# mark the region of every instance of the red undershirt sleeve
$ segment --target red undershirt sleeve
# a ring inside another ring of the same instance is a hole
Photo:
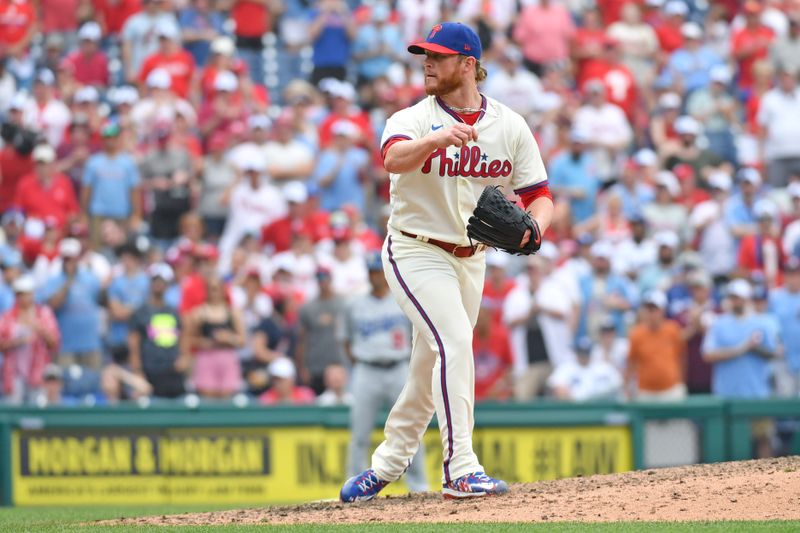
[[[552,200],[553,198],[548,185],[548,181],[543,182],[521,190],[515,191],[522,201],[526,209],[535,199],[542,197],[546,197]]]

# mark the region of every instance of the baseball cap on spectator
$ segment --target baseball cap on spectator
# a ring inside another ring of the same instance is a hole
[[[600,331],[603,332],[616,331],[616,323],[613,317],[609,315],[604,315],[601,319],[599,325]]]
[[[655,165],[658,161],[657,155],[652,149],[644,148],[639,150],[633,155],[633,160],[637,166],[643,167],[647,167]]]
[[[4,213],[0,219],[0,225],[4,226],[9,225],[21,226],[25,223],[25,218],[24,214],[21,210],[15,209],[9,209]]]
[[[582,336],[575,341],[574,350],[577,356],[588,357],[591,353],[593,345],[591,338],[587,336]]]
[[[561,107],[563,102],[562,96],[554,92],[545,91],[539,95],[539,97],[532,103],[534,111],[545,113]]]
[[[494,267],[504,269],[508,267],[510,257],[505,253],[497,250],[491,249],[486,253],[486,263],[487,267]]]
[[[55,83],[55,77],[52,71],[48,69],[41,69],[38,73],[35,79],[35,83],[41,83],[48,86],[53,86]]]
[[[729,191],[732,185],[732,180],[730,176],[727,172],[721,171],[715,171],[708,175],[707,181],[709,185],[712,189],[716,189],[724,191]]]
[[[13,283],[12,288],[15,293],[31,293],[35,291],[36,285],[33,277],[29,275],[22,275],[16,279]]]
[[[351,102],[356,100],[357,96],[357,93],[353,85],[348,82],[344,81],[340,81],[333,86],[333,90],[329,93],[335,97],[342,98]]]
[[[523,55],[519,48],[511,44],[507,44],[500,50],[501,57],[515,64],[521,63],[523,59]]]
[[[64,258],[76,258],[80,256],[82,249],[80,241],[74,238],[64,238],[59,244],[59,255]]]
[[[605,91],[605,85],[603,81],[597,78],[593,78],[585,82],[584,87],[584,93],[586,94],[601,93]]]
[[[689,13],[688,7],[683,1],[677,0],[671,0],[664,5],[664,13],[668,16],[676,16],[676,15],[685,17]]]
[[[739,170],[737,177],[740,182],[744,183],[744,182],[748,183],[757,187],[761,185],[762,181],[761,174],[757,169],[751,167],[747,167]]]
[[[15,249],[7,251],[3,256],[2,261],[2,266],[4,269],[11,268],[19,268],[23,266],[23,258],[21,252]]]
[[[700,123],[692,117],[687,115],[676,118],[674,125],[674,130],[680,135],[692,135],[696,136],[700,134],[702,130]]]
[[[590,255],[597,258],[610,259],[613,254],[613,249],[610,243],[603,241],[599,241],[592,244],[590,251]]]
[[[56,158],[56,153],[54,149],[48,144],[38,144],[34,149],[32,153],[32,161],[39,163],[52,163]]]
[[[584,128],[578,127],[573,127],[570,132],[570,141],[574,143],[584,144],[589,142],[591,139],[591,135],[589,131]]]
[[[732,74],[730,68],[726,65],[717,65],[711,68],[709,75],[712,82],[720,83],[726,85],[730,83],[732,79]]]
[[[203,260],[215,260],[219,258],[219,252],[216,246],[212,244],[208,243],[199,244],[193,248],[192,252],[195,258]]]
[[[673,173],[679,181],[692,180],[695,176],[693,167],[685,163],[677,164],[673,169]]]
[[[56,380],[60,381],[63,380],[63,369],[59,365],[54,363],[50,363],[45,366],[42,373],[42,377],[43,381]]]
[[[451,22],[446,22],[434,25],[427,37],[424,41],[413,44],[408,47],[408,52],[417,55],[421,55],[428,51],[441,54],[450,55],[458,54],[473,57],[480,60],[482,52],[481,42],[476,32],[464,24]]]
[[[180,36],[179,31],[176,25],[163,19],[161,19],[156,25],[155,34],[160,38],[166,38],[172,40],[178,40]]]
[[[337,120],[331,127],[331,131],[333,135],[339,136],[343,136],[353,138],[357,137],[360,133],[359,128],[355,124],[348,120]]]
[[[272,126],[272,122],[267,115],[261,114],[257,114],[249,117],[247,121],[248,127],[252,130],[258,129],[267,130]]]
[[[664,187],[669,192],[671,196],[675,197],[680,194],[680,186],[678,180],[672,172],[664,170],[658,172],[655,178],[655,185]]]
[[[33,240],[41,240],[44,236],[46,229],[44,222],[40,219],[36,218],[27,218],[24,225],[23,232],[26,237]]]
[[[667,92],[662,94],[659,98],[658,102],[658,106],[662,109],[680,109],[682,101],[680,96],[676,93],[672,92]]]
[[[549,241],[543,241],[537,254],[539,256],[554,262],[558,260],[560,254],[556,245]]]
[[[681,27],[681,33],[685,38],[695,40],[701,40],[703,36],[703,31],[701,27],[696,23],[692,22],[685,22]]]
[[[99,101],[99,94],[96,88],[92,86],[85,86],[80,89],[75,93],[74,100],[75,103],[95,103]]]
[[[294,203],[305,203],[308,199],[308,190],[304,183],[297,181],[293,181],[286,184],[283,188],[283,195],[287,202]]]
[[[170,89],[172,82],[169,72],[163,68],[157,68],[150,72],[146,79],[146,83],[147,87],[155,89]]]
[[[9,110],[23,110],[26,106],[28,101],[28,97],[27,93],[21,91],[14,94],[9,103]]]
[[[713,283],[711,277],[705,272],[701,270],[696,270],[687,275],[687,284],[690,288],[695,287],[711,288]]]
[[[664,292],[658,290],[654,290],[649,292],[643,297],[642,301],[643,305],[647,305],[656,307],[663,310],[667,307],[667,298]]]
[[[64,38],[61,34],[55,33],[51,33],[45,40],[45,48],[52,50],[60,51],[64,46]]]
[[[110,120],[103,124],[101,131],[101,137],[105,138],[109,138],[116,137],[120,134],[121,130],[118,121]]]
[[[800,182],[793,182],[788,185],[786,189],[789,196],[793,199],[800,198]]]
[[[168,264],[164,263],[155,263],[150,265],[147,270],[148,274],[151,279],[159,278],[168,283],[172,281],[174,277],[172,269]]]
[[[93,21],[88,21],[80,27],[78,33],[78,37],[80,40],[99,41],[102,36],[102,31],[100,26],[97,22]]]
[[[294,379],[296,376],[296,372],[294,364],[288,357],[283,356],[275,359],[269,364],[268,370],[270,375],[276,378],[287,379]]]
[[[214,39],[211,43],[210,48],[210,53],[226,56],[233,56],[236,49],[235,44],[231,38],[224,36],[219,36]]]
[[[316,271],[316,276],[317,280],[321,280],[325,279],[330,280],[332,276],[332,273],[330,269],[324,266],[319,266]]]
[[[108,94],[109,101],[115,106],[126,105],[131,105],[137,102],[139,98],[138,90],[131,86],[125,86],[111,89]]]
[[[753,285],[753,292],[752,296],[754,300],[761,301],[767,300],[769,296],[769,291],[767,286],[763,283],[757,283]]]
[[[368,271],[383,271],[383,265],[380,253],[376,252],[368,255],[366,259],[366,263]]]
[[[654,242],[660,247],[668,247],[674,250],[678,247],[679,243],[679,238],[677,234],[673,231],[666,230],[658,232],[654,237]]]
[[[252,154],[247,157],[243,158],[239,165],[240,170],[244,172],[263,172],[265,168],[265,164],[261,157],[254,154]]]
[[[753,207],[753,212],[757,220],[765,219],[776,220],[779,214],[777,206],[772,201],[764,199],[757,200]]]
[[[736,297],[744,299],[748,299],[752,298],[752,289],[751,285],[747,280],[741,279],[736,279],[728,283],[726,290],[727,296]]]
[[[221,71],[216,74],[213,87],[216,91],[235,92],[238,88],[238,80],[235,74],[229,71]]]

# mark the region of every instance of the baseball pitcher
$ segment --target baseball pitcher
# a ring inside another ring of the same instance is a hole
[[[348,502],[371,499],[405,472],[435,411],[438,420],[443,448],[443,495],[448,498],[466,498],[506,493],[507,483],[487,476],[472,448],[474,393],[472,334],[481,301],[487,245],[520,254],[535,253],[552,218],[553,205],[541,156],[532,134],[524,119],[506,106],[479,93],[478,84],[487,75],[480,63],[481,44],[475,32],[461,23],[444,23],[435,25],[425,41],[409,46],[411,54],[425,55],[423,64],[427,97],[414,106],[399,111],[388,120],[381,144],[384,165],[391,175],[391,216],[382,254],[384,272],[394,297],[413,324],[412,351],[407,381],[386,422],[385,439],[372,456],[371,468],[345,481],[339,499]],[[514,191],[526,207],[525,211],[507,200],[501,190]]]

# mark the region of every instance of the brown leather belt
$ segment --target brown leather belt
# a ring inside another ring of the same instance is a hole
[[[468,258],[485,249],[485,245],[480,244],[472,246],[463,246],[450,243],[431,238],[423,239],[412,233],[401,231],[401,234],[407,237],[420,240],[434,245],[444,250],[448,253],[458,258]]]

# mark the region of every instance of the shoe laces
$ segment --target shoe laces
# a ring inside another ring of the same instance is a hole
[[[366,471],[356,482],[356,484],[362,492],[367,492],[373,488],[381,486],[383,482],[377,478],[373,471]]]

